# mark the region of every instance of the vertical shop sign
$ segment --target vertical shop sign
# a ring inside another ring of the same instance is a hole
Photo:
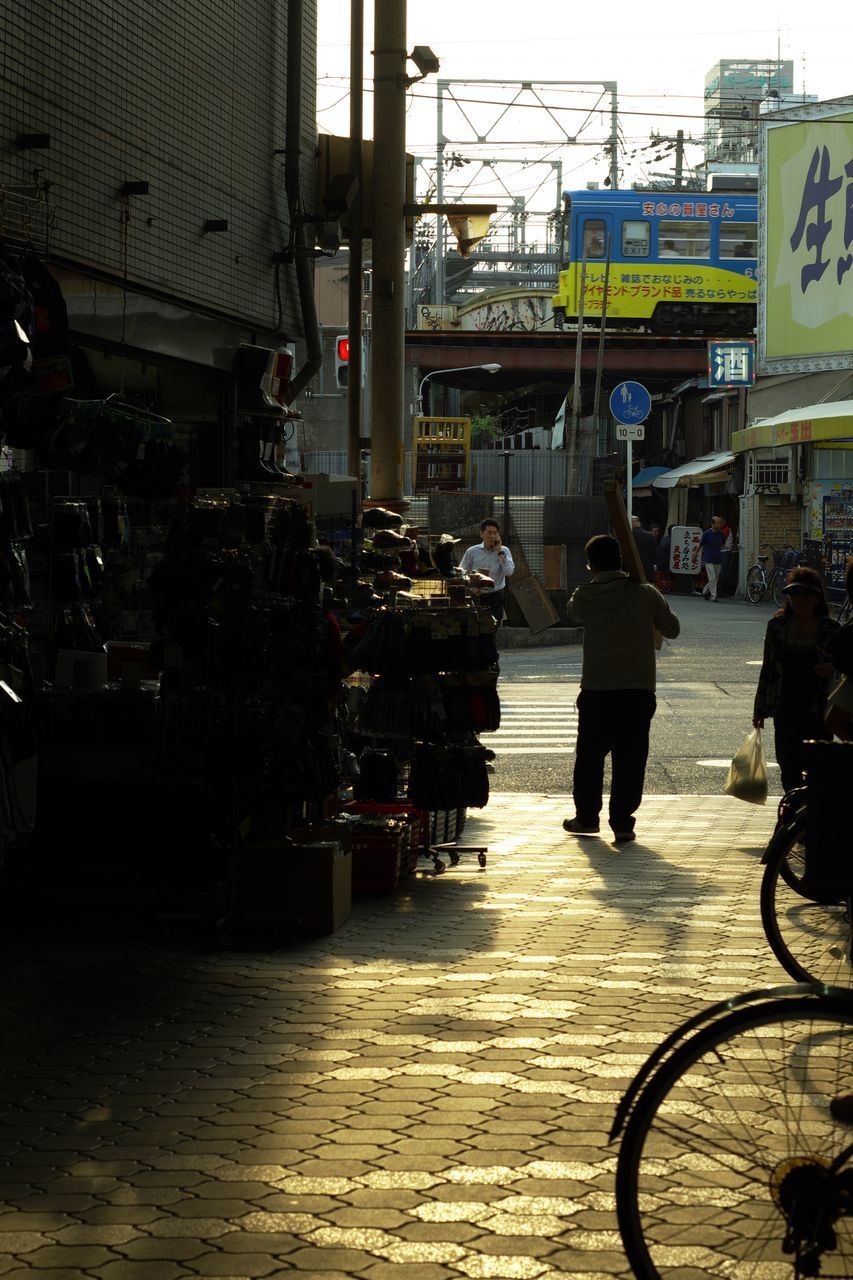
[[[847,98],[850,108],[842,113],[814,108],[796,123],[767,124],[762,212],[763,228],[763,259],[760,263],[762,366],[767,371],[853,367],[849,333],[853,310],[853,100]]]

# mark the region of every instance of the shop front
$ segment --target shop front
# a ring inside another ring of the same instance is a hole
[[[853,400],[808,405],[758,421],[733,435],[732,449],[745,460],[741,542],[751,552],[747,565],[754,561],[763,545],[779,550],[789,543],[800,550],[807,542],[820,545],[816,550],[824,567],[830,597],[839,598],[843,592],[844,569],[848,555],[853,553]]]

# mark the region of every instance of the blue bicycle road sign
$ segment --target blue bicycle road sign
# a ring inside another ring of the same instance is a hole
[[[636,425],[642,423],[649,415],[651,408],[651,397],[649,391],[640,383],[633,381],[623,381],[614,388],[610,396],[609,403],[610,413],[617,422],[624,425]]]

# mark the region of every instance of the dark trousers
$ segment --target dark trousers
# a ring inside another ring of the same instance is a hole
[[[477,603],[490,611],[499,624],[504,616],[504,589],[498,591],[480,594]]]
[[[831,737],[822,719],[814,719],[807,717],[788,718],[778,716],[774,718],[774,734],[776,759],[780,768],[782,789],[786,792],[803,784],[803,772],[806,760],[806,752],[803,745],[804,740],[829,740]]]
[[[647,690],[581,690],[577,702],[579,714],[578,736],[573,778],[573,795],[577,817],[584,823],[592,825],[597,821],[602,807],[605,758],[610,753],[612,773],[609,813],[610,824],[614,831],[633,831],[634,814],[641,802],[649,745],[650,724],[656,709],[656,694]]]

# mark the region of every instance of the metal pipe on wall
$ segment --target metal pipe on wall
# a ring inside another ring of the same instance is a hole
[[[350,171],[355,181],[355,194],[349,213],[349,263],[348,326],[349,348],[347,393],[347,466],[349,475],[359,477],[361,466],[363,355],[362,337],[363,333],[363,240],[362,236],[363,182],[362,144],[363,132],[363,80],[364,8],[363,0],[351,0],[350,37]]]
[[[301,183],[301,145],[304,36],[304,9],[302,0],[290,0],[287,12],[288,30],[285,141],[285,184],[290,218],[293,226],[294,266],[307,346],[307,361],[293,377],[291,399],[295,399],[322,366],[323,350],[316,310],[311,254],[305,227]]]

